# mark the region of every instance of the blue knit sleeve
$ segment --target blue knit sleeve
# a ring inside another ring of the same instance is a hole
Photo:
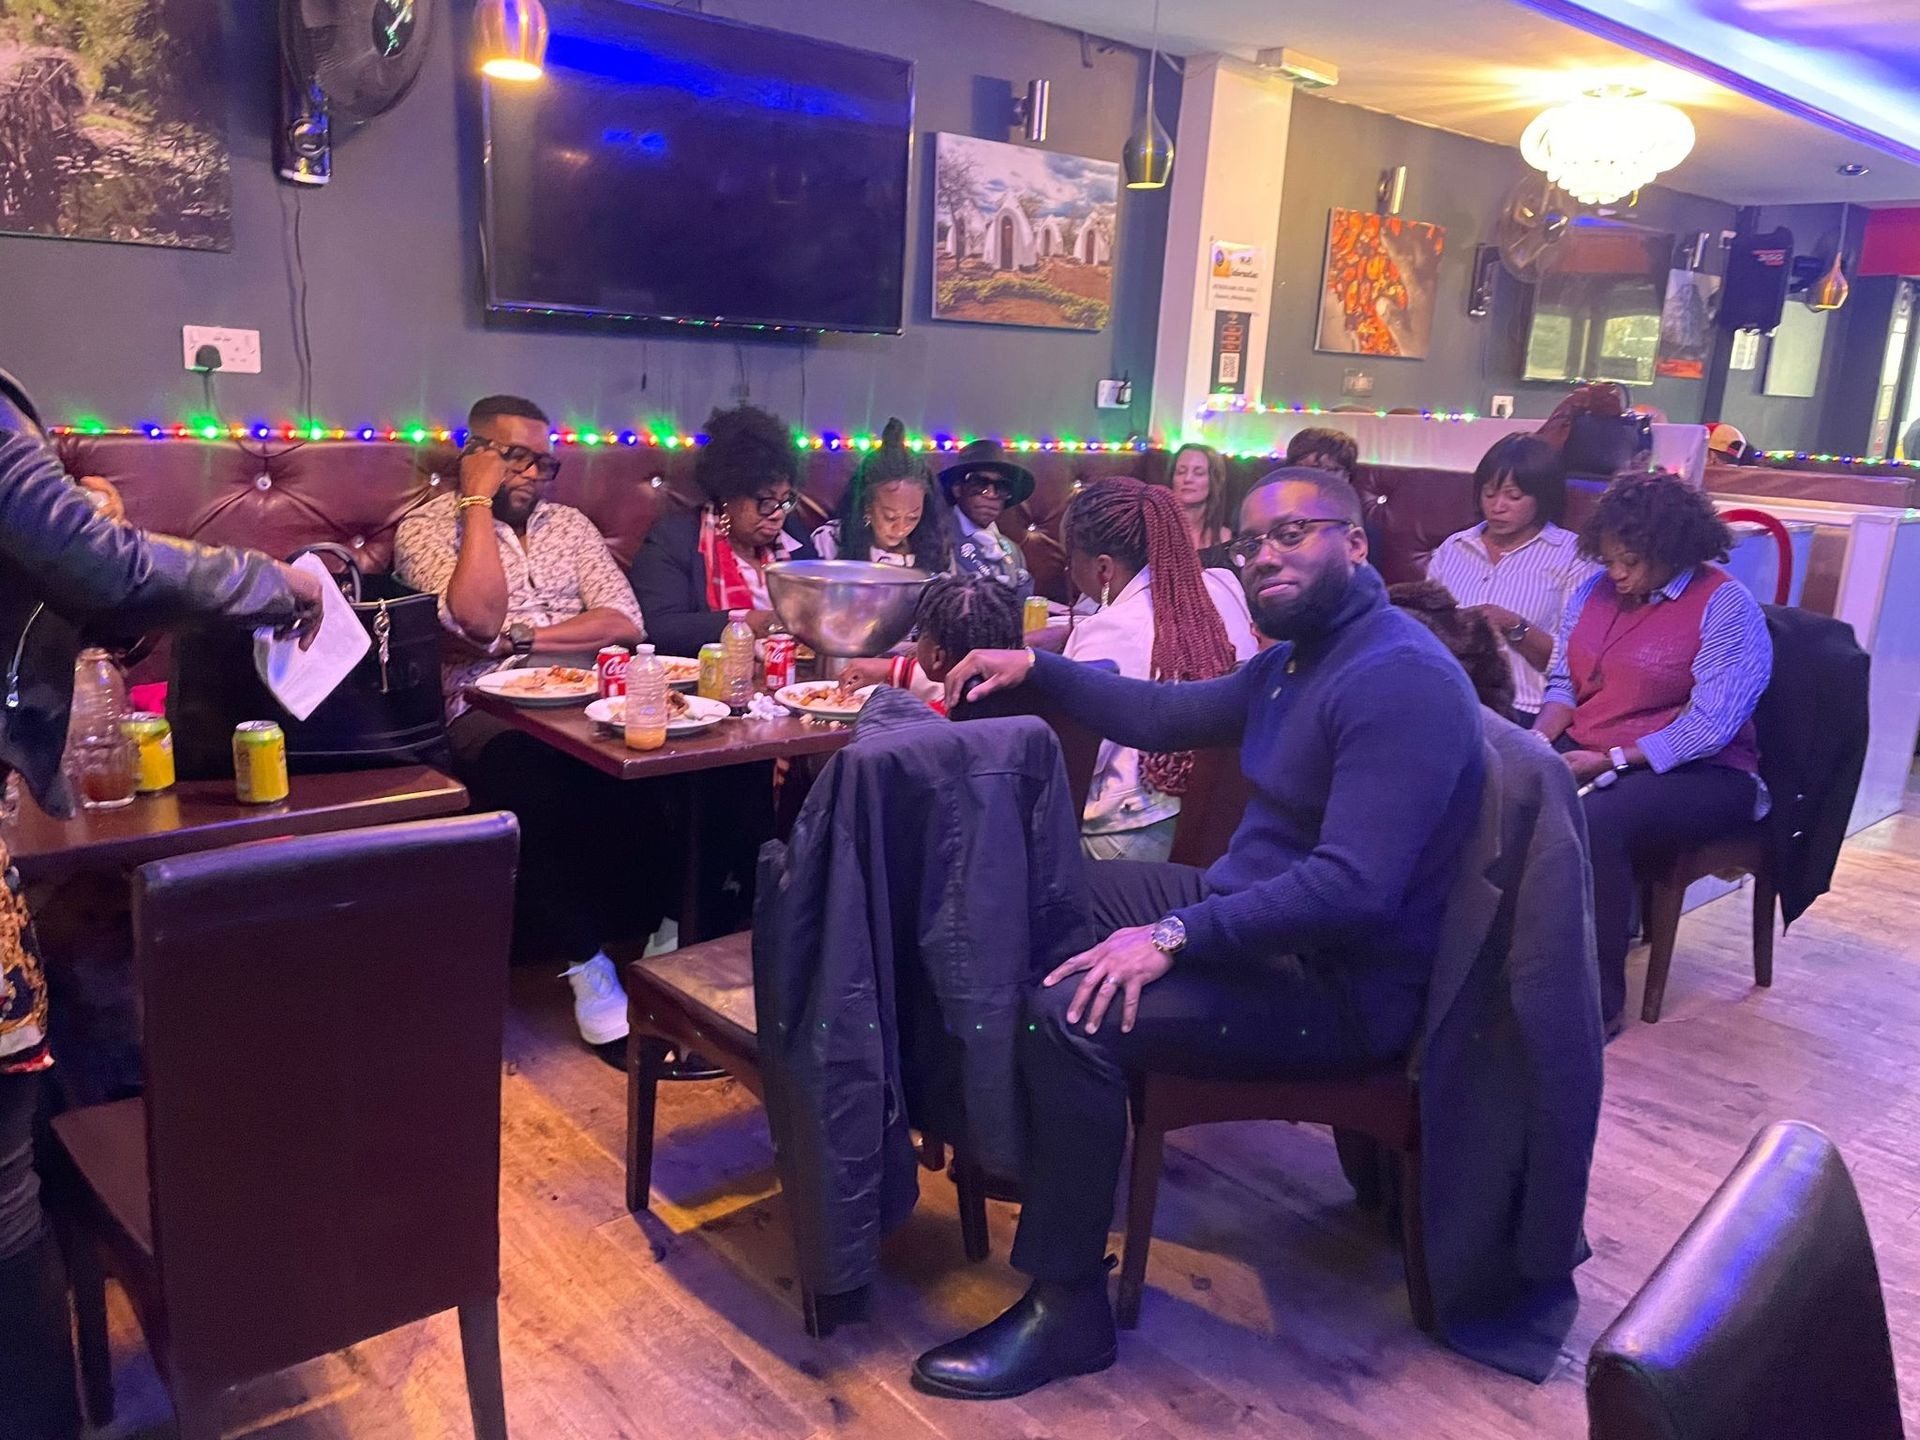
[[[1143,751],[1174,751],[1237,745],[1243,733],[1252,686],[1250,677],[1276,653],[1270,652],[1216,680],[1174,684],[1124,678],[1105,667],[1079,663],[1044,651],[1038,653],[1029,682],[1062,706],[1071,717],[1118,744]]]
[[[1477,791],[1484,765],[1479,708],[1459,666],[1447,656],[1410,655],[1360,669],[1330,697],[1323,720],[1330,727],[1334,767],[1317,843],[1306,857],[1270,878],[1240,890],[1219,893],[1177,914],[1188,930],[1187,954],[1198,961],[1234,963],[1365,941],[1400,914],[1420,860],[1467,783]]]

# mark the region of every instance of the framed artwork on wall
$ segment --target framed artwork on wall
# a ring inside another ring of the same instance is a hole
[[[1315,349],[1325,352],[1414,359],[1426,358],[1436,306],[1438,273],[1445,242],[1444,226],[1336,207],[1330,213]]]
[[[0,232],[209,250],[232,248],[231,184],[221,20],[216,0],[0,0]]]
[[[1104,330],[1112,308],[1119,164],[949,133],[935,135],[933,319],[1089,331]]]

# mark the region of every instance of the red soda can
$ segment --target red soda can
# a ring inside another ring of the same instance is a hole
[[[596,672],[599,698],[620,697],[626,695],[626,679],[631,657],[626,648],[616,645],[602,648],[596,655]]]
[[[770,694],[794,684],[796,678],[797,642],[791,635],[777,633],[767,636],[764,642],[765,664],[765,687]]]

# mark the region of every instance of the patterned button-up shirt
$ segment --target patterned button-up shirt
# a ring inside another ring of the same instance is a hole
[[[609,552],[604,538],[585,514],[571,507],[541,502],[528,519],[525,542],[504,522],[493,520],[508,591],[507,620],[545,628],[594,609],[612,609],[628,617],[644,632],[642,615],[629,584]],[[395,573],[405,585],[438,596],[442,625],[456,635],[463,634],[447,607],[446,592],[460,554],[461,534],[455,507],[458,496],[449,492],[421,506],[402,521],[396,534]],[[442,667],[449,722],[465,710],[464,690],[480,675],[520,662],[456,653]]]

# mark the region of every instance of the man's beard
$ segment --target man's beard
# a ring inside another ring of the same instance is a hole
[[[1272,579],[1271,573],[1255,577],[1248,583],[1251,616],[1261,633],[1274,641],[1296,641],[1311,638],[1326,632],[1344,600],[1352,575],[1352,571],[1329,567],[1288,597],[1269,597],[1259,594],[1259,587]]]

